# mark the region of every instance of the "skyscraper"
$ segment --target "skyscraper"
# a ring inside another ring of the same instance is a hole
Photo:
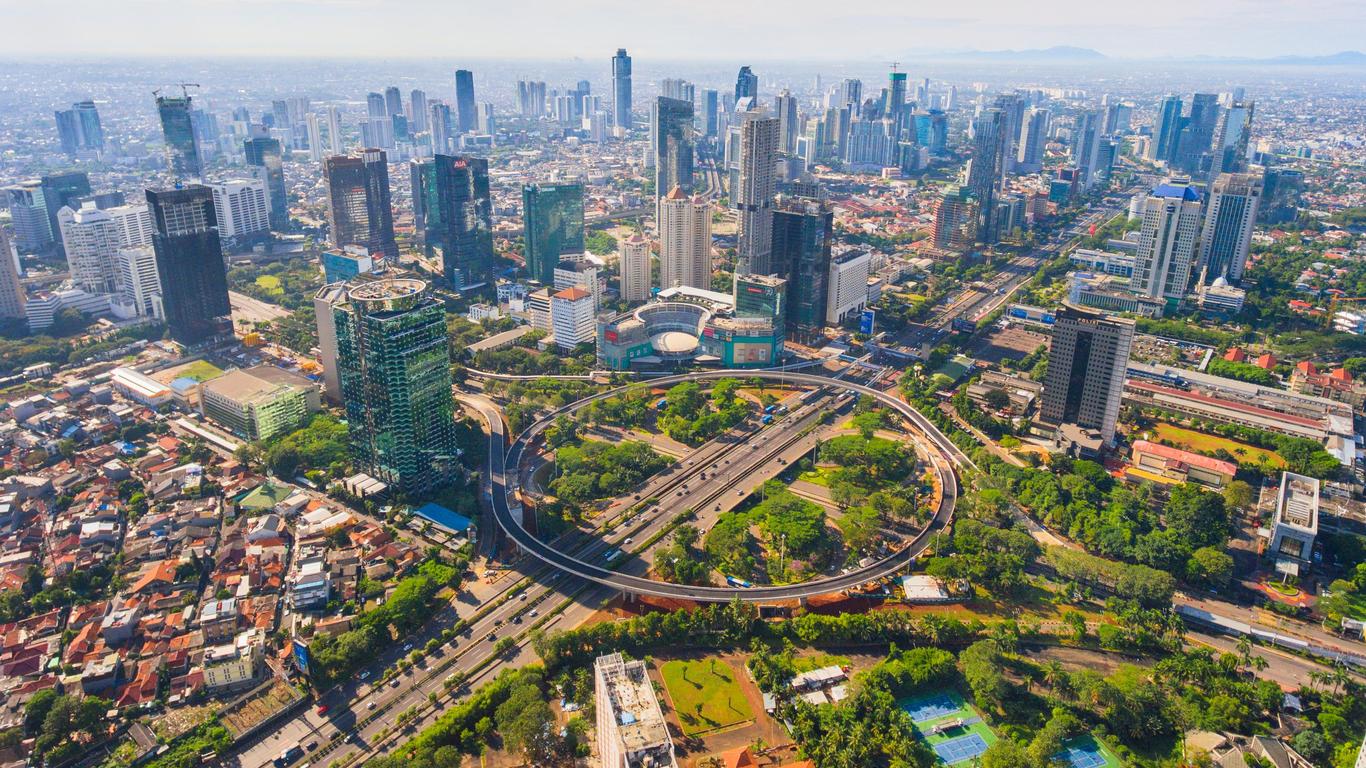
[[[57,215],[62,207],[70,207],[75,209],[80,207],[79,199],[91,195],[92,191],[87,174],[83,171],[67,171],[43,176],[40,183],[45,213],[52,238],[60,244],[61,238]]]
[[[1005,114],[1001,109],[991,108],[972,120],[973,140],[973,153],[967,176],[967,187],[978,201],[983,221],[979,231],[982,240],[989,243],[996,243],[996,234],[991,215],[1002,174],[1002,161],[1005,124]]]
[[[162,127],[168,166],[174,176],[184,179],[199,180],[202,176],[202,168],[195,131],[191,116],[192,101],[189,95],[179,97],[168,97],[156,96],[156,102]]]
[[[415,279],[383,279],[347,286],[344,296],[331,306],[336,340],[339,385],[347,419],[352,457],[358,468],[409,495],[420,495],[443,485],[455,476],[458,449],[454,425],[454,407],[444,306],[429,294],[427,284]]]
[[[700,197],[689,198],[679,187],[674,187],[659,203],[660,261],[660,289],[684,286],[705,289],[711,289],[711,207]]]
[[[1102,116],[1097,110],[1086,110],[1078,115],[1072,141],[1072,161],[1077,167],[1086,190],[1093,189],[1100,179],[1099,167],[1102,138],[1101,134]]]
[[[1263,199],[1259,207],[1259,219],[1262,224],[1284,224],[1295,220],[1298,216],[1304,184],[1303,172],[1287,168],[1270,167],[1266,169],[1265,175]]]
[[[344,143],[341,125],[340,112],[338,108],[334,106],[328,106],[328,112],[329,146],[333,155],[340,155],[345,152]]]
[[[1025,98],[1020,92],[998,94],[993,106],[1003,111],[1002,150],[1002,173],[1015,171],[1015,164],[1018,154],[1018,150],[1024,128]]]
[[[200,185],[167,190],[146,190],[146,198],[155,228],[153,243],[166,321],[172,337],[177,341],[188,346],[196,345],[230,330],[230,309],[225,268],[211,188]]]
[[[1042,422],[1055,426],[1072,424],[1085,429],[1098,431],[1105,445],[1112,445],[1135,328],[1134,320],[1108,317],[1101,312],[1065,304],[1057,312],[1049,349],[1049,362],[1042,393],[1040,413]]]
[[[1222,277],[1236,285],[1243,276],[1263,188],[1263,179],[1260,174],[1246,173],[1224,173],[1217,177],[1210,191],[1210,197],[1203,230],[1199,263],[1209,281]]]
[[[487,159],[437,154],[434,158],[413,164],[413,190],[416,225],[428,254],[440,254],[443,273],[452,286],[463,291],[492,282],[494,259],[492,231],[492,212]]]
[[[77,287],[89,293],[111,293],[116,290],[118,281],[115,260],[118,250],[125,245],[118,225],[108,213],[88,202],[75,208],[64,206],[59,209],[57,217],[59,233],[62,241],[71,278]]]
[[[53,244],[59,233],[55,232],[49,220],[47,205],[44,199],[44,189],[41,181],[36,179],[21,182],[4,190],[8,198],[8,205],[13,225],[13,243],[20,253],[32,253],[44,250]]]
[[[684,193],[691,192],[693,187],[694,155],[693,126],[693,104],[689,101],[659,96],[652,112],[652,136],[654,160],[656,175],[656,199],[661,198],[676,186],[681,187]]]
[[[288,205],[286,193],[281,146],[279,140],[263,136],[257,136],[244,140],[244,152],[245,160],[248,165],[261,170],[266,186],[269,208],[269,223],[271,229],[280,232],[286,231],[289,226]]]
[[[306,125],[307,137],[310,160],[316,162],[320,161],[326,153],[326,149],[323,144],[321,134],[321,127],[319,115],[310,111],[306,116]]]
[[[1212,151],[1210,178],[1216,180],[1221,173],[1244,173],[1248,168],[1248,150],[1255,107],[1255,102],[1234,101],[1227,109],[1222,110]]]
[[[434,154],[443,154],[450,151],[450,139],[452,127],[456,123],[456,118],[452,116],[451,109],[448,105],[440,101],[431,101],[429,105],[430,143]]]
[[[528,184],[523,187],[524,259],[530,278],[546,285],[553,285],[555,266],[565,254],[579,256],[584,252],[584,217],[583,186],[579,183],[561,183],[557,184]]]
[[[73,103],[71,109],[59,111],[55,113],[62,150],[67,154],[73,156],[85,151],[101,152],[104,147],[103,133],[97,108],[92,99]]]
[[[1037,173],[1041,171],[1047,137],[1050,112],[1044,108],[1031,108],[1027,114],[1022,127],[1022,133],[1016,157],[1015,170],[1020,173]]]
[[[391,117],[405,114],[404,113],[400,88],[394,86],[390,86],[385,89],[384,95],[385,109],[385,114]]]
[[[1157,117],[1148,151],[1149,159],[1168,163],[1173,160],[1183,121],[1182,112],[1182,102],[1179,96],[1167,95],[1159,105]]]
[[[900,126],[902,114],[906,107],[907,73],[903,72],[891,71],[888,78],[888,85],[882,110],[883,116]]]
[[[1174,163],[1178,168],[1190,173],[1195,173],[1201,170],[1208,162],[1220,111],[1217,94],[1195,93],[1192,98],[1190,114],[1185,120],[1177,140]]]
[[[737,115],[740,122],[738,134],[738,170],[732,190],[732,205],[740,212],[737,236],[737,274],[769,274],[771,270],[770,258],[772,245],[772,204],[776,189],[776,165],[780,128],[779,119],[770,116],[761,106]]]
[[[947,186],[937,201],[933,229],[933,241],[936,248],[949,251],[962,252],[969,250],[976,241],[980,216],[977,201],[966,187]]]
[[[133,310],[138,316],[145,317],[162,316],[161,288],[154,249],[150,245],[120,248],[115,256],[115,268],[118,276],[119,296],[118,303]]]
[[[643,302],[649,298],[651,286],[650,244],[644,237],[637,233],[623,240],[619,245],[618,260],[619,293],[622,300],[631,304]]]
[[[713,89],[704,89],[702,99],[702,127],[703,135],[709,138],[715,138],[718,134],[718,119],[719,113],[718,92]]]
[[[324,179],[328,192],[328,216],[331,243],[337,247],[353,244],[365,246],[372,254],[384,257],[392,263],[397,263],[398,250],[394,236],[390,189],[385,151],[377,149],[364,149],[361,154],[329,157],[324,162]]]
[[[1149,194],[1145,202],[1131,286],[1136,293],[1157,299],[1165,298],[1168,302],[1177,303],[1184,298],[1189,284],[1194,258],[1194,249],[1200,226],[1202,205],[1199,191],[1191,185],[1188,179],[1172,179],[1157,186]]]
[[[475,92],[472,71],[461,69],[455,72],[456,99],[455,110],[455,126],[458,133],[466,133],[476,131],[478,120]]]
[[[757,100],[758,94],[758,79],[749,66],[745,65],[740,67],[737,77],[734,95],[733,104],[744,98],[752,98]]]
[[[21,280],[14,252],[11,248],[8,236],[4,227],[0,225],[0,318],[21,319],[25,318],[26,295]]]
[[[795,154],[797,137],[801,128],[798,118],[798,107],[797,100],[789,90],[785,89],[775,97],[775,109],[780,122],[780,151],[788,155]]]
[[[780,197],[776,204],[773,217],[772,271],[787,281],[787,318],[789,322],[807,331],[824,327],[827,311],[827,280],[830,268],[833,233],[833,212],[828,206],[817,200],[806,198]]]
[[[632,61],[625,48],[619,48],[612,60],[613,125],[622,133],[629,132],[631,128],[632,88]]]

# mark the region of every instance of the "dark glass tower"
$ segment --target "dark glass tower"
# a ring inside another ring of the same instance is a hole
[[[773,216],[773,240],[771,263],[774,273],[787,280],[787,318],[793,324],[803,329],[816,329],[825,325],[827,298],[827,282],[830,269],[833,226],[833,212],[819,201],[805,198],[780,198]]]
[[[80,208],[79,198],[92,195],[92,190],[87,174],[81,170],[46,175],[41,178],[41,189],[49,226],[54,240],[60,245],[62,240],[57,218],[58,211],[64,206],[70,207],[74,210]]]
[[[202,167],[197,145],[194,126],[191,115],[192,109],[190,97],[158,97],[156,101],[162,127],[167,157],[168,166],[173,174],[179,178],[199,180],[202,176]]]
[[[230,330],[230,309],[225,267],[222,255],[212,191],[207,186],[193,185],[185,188],[165,190],[146,190],[146,198],[154,224],[153,244],[167,323],[173,339],[188,346],[201,343]]]
[[[655,195],[657,199],[667,194],[677,185],[687,194],[693,191],[694,153],[693,128],[693,106],[690,101],[660,96],[657,100],[653,117],[653,146],[656,174]]]
[[[281,146],[277,139],[266,137],[255,137],[244,140],[244,153],[247,164],[264,169],[265,178],[269,200],[269,223],[272,230],[283,231],[288,228],[289,222]]]
[[[437,154],[434,159],[412,164],[412,183],[416,226],[428,254],[439,254],[446,279],[458,290],[465,290],[492,282],[494,259],[492,232],[492,212],[487,159]]]
[[[457,133],[465,133],[475,131],[477,127],[477,111],[472,71],[462,69],[455,72]]]
[[[328,214],[332,244],[338,247],[354,244],[365,246],[372,255],[380,255],[396,264],[398,251],[394,235],[389,178],[385,151],[377,149],[364,149],[360,155],[334,156],[324,160],[324,177],[328,192]]]
[[[626,131],[630,131],[631,125],[632,93],[632,61],[626,50],[622,48],[617,50],[616,55],[612,58],[613,96],[613,125]]]
[[[453,421],[454,404],[444,306],[428,294],[426,282],[410,279],[390,279],[362,283],[348,287],[344,296],[332,306],[340,390],[348,421],[352,456],[358,468],[410,495],[420,495],[445,484],[456,475],[458,450]]]
[[[583,187],[578,183],[561,184],[532,184],[523,186],[525,262],[531,278],[549,286],[554,283],[554,269],[562,255],[583,253],[584,249],[584,220]]]
[[[758,95],[758,79],[749,66],[745,65],[740,68],[737,77],[733,103],[747,97],[757,99]]]

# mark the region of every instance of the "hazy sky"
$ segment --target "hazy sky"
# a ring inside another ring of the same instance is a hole
[[[526,58],[601,57],[624,45],[634,56],[675,59],[823,59],[912,58],[916,51],[1020,49],[1067,45],[1090,47],[1115,57],[1319,54],[1366,47],[1366,0],[1051,0],[672,0],[241,0],[0,0],[0,58],[49,54],[236,55],[369,57]]]

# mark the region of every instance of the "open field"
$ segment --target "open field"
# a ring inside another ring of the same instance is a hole
[[[735,679],[735,674],[731,667],[723,661],[714,657],[695,660],[672,660],[661,664],[660,671],[667,693],[685,734],[691,736],[721,729],[753,720],[754,716],[749,704]]]
[[[1227,438],[1195,431],[1167,423],[1160,423],[1152,430],[1155,441],[1169,441],[1178,447],[1196,452],[1213,452],[1222,449],[1235,456],[1239,463],[1260,463],[1260,457],[1265,456],[1272,468],[1283,468],[1286,462],[1275,452],[1256,447]]]
[[[282,295],[281,281],[278,277],[271,275],[260,275],[255,278],[255,284],[264,290],[274,295]]]

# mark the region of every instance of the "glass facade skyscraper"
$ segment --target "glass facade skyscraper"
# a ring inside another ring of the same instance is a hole
[[[830,269],[833,222],[833,212],[816,200],[801,198],[780,198],[773,216],[773,243],[771,261],[775,273],[787,279],[787,317],[794,324],[805,329],[821,328],[825,323],[827,298],[827,282]]]
[[[455,72],[457,133],[468,133],[476,130],[478,119],[472,71],[462,69]]]
[[[458,290],[465,290],[492,282],[494,259],[492,232],[492,212],[487,159],[437,154],[435,158],[412,164],[412,184],[416,225],[424,247],[429,254],[439,253],[445,278]]]
[[[531,184],[523,187],[525,262],[531,278],[546,285],[552,285],[554,281],[554,270],[562,255],[583,253],[584,247],[584,222],[583,185],[578,183],[560,184]]]
[[[366,149],[359,155],[335,156],[324,160],[324,178],[328,192],[328,213],[331,242],[338,247],[354,244],[365,246],[371,253],[397,263],[398,251],[394,235],[388,168],[385,151],[377,149]]]
[[[49,229],[55,242],[61,245],[61,237],[57,214],[63,206],[80,209],[79,198],[91,195],[92,190],[87,174],[81,170],[46,175],[41,178],[41,188]]]
[[[176,97],[165,97],[157,96],[156,101],[162,127],[168,166],[175,177],[198,180],[202,177],[202,167],[191,114],[192,108],[190,96]]]
[[[212,190],[201,184],[168,190],[146,190],[146,197],[154,225],[153,244],[165,315],[171,335],[177,341],[188,346],[201,343],[230,330],[230,309],[225,267],[221,247]]]
[[[632,90],[632,61],[626,50],[622,48],[617,50],[616,54],[612,59],[612,66],[613,126],[629,132],[631,126]]]
[[[408,494],[418,495],[442,486],[456,475],[458,452],[453,417],[454,407],[444,306],[429,295],[426,282],[412,279],[387,279],[349,285],[343,298],[332,306],[336,338],[339,385],[348,423],[352,458],[360,469]]]
[[[693,188],[692,180],[694,168],[693,106],[690,101],[660,96],[657,100],[652,117],[653,147],[656,174],[655,199],[668,195],[676,185],[685,193],[690,193]]]
[[[269,201],[269,213],[270,229],[277,231],[287,230],[289,221],[281,147],[279,140],[267,137],[255,137],[244,140],[245,161],[248,165],[264,169],[265,180]]]

